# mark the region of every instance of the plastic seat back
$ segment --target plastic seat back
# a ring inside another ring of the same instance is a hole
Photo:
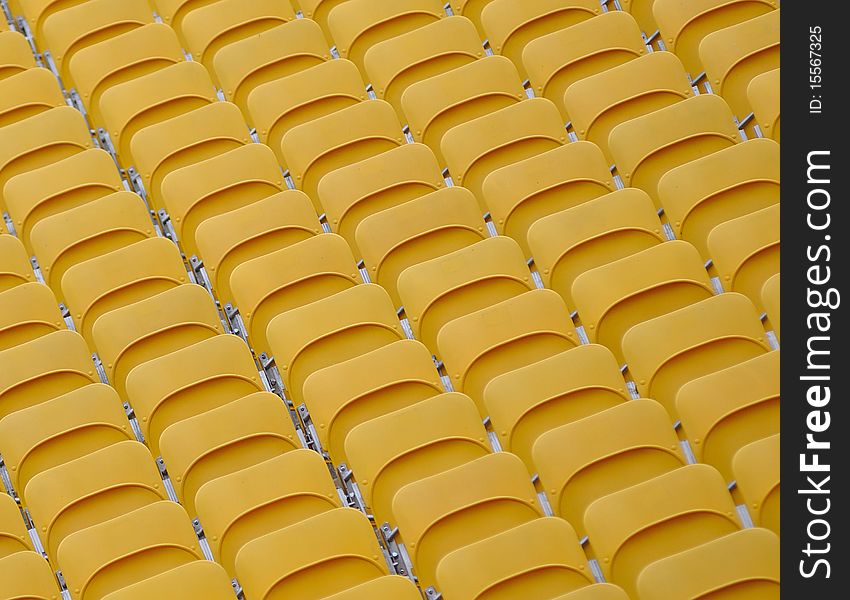
[[[481,204],[482,210],[486,212],[482,192],[483,182],[488,175],[497,169],[557,148],[566,142],[567,135],[559,113],[554,104],[543,98],[527,100],[459,125],[449,130],[442,138],[441,149],[455,184],[466,187],[475,194]]]
[[[729,482],[733,480],[731,464],[736,452],[748,444],[779,432],[780,396],[779,392],[780,356],[779,351],[770,352],[686,383],[676,395],[676,407],[681,418],[684,432],[698,461],[710,464],[719,470]]]
[[[100,449],[121,441],[134,439],[133,432],[119,397],[109,386],[93,383],[53,399],[9,415],[0,422],[0,439],[4,452],[4,458],[12,483],[22,493],[28,482],[37,474]]]
[[[575,347],[580,344],[578,335],[563,302],[558,295],[550,290],[533,290],[450,322],[441,329],[437,338],[438,355],[442,360],[456,390],[464,392],[474,399],[483,417],[486,410],[483,401],[483,392],[488,383],[497,376]]]
[[[535,464],[538,468],[541,482],[555,513],[572,523],[576,523],[580,534],[585,533],[583,519],[585,512],[593,501],[684,466],[686,459],[681,449],[669,416],[660,404],[647,398],[623,403],[593,415],[553,429],[540,437],[534,445],[533,454]]]
[[[231,274],[241,265],[256,258],[262,257],[320,234],[322,229],[310,199],[302,192],[295,190],[286,190],[237,209],[206,219],[198,226],[195,238],[205,266],[220,300],[228,301],[234,298],[230,283]]]
[[[356,243],[356,229],[367,217],[425,195],[444,187],[444,180],[434,153],[428,147],[421,144],[406,144],[378,155],[328,173],[320,181],[317,190],[319,200],[332,230],[345,238],[358,258],[362,255]]]
[[[557,105],[565,121],[570,119],[563,104],[564,94],[570,85],[587,77],[597,74],[635,59],[647,53],[639,27],[632,16],[623,11],[609,11],[561,30],[539,37],[528,42],[522,52],[522,62],[536,95],[550,100]]]
[[[665,211],[676,237],[692,242],[706,259],[710,257],[707,245],[708,235],[713,228],[722,223],[767,207],[779,202],[779,145],[769,140],[753,139],[707,155],[677,167],[664,174],[658,183],[658,200]]]
[[[244,341],[233,335],[218,335],[141,364],[131,371],[126,380],[127,397],[135,412],[142,433],[148,445],[155,453],[159,454],[159,440],[163,432],[171,425],[263,390],[263,386],[249,349]]]
[[[678,419],[675,397],[679,389],[688,382],[768,352],[770,348],[758,315],[752,303],[744,296],[734,293],[724,293],[639,324],[628,331],[623,338],[623,353],[641,396],[652,398],[660,402],[674,419]]]
[[[389,297],[383,289],[371,283],[352,287],[334,295],[279,315],[270,322],[267,331],[267,337],[289,397],[297,405],[303,400],[303,385],[309,375],[327,366],[345,361],[396,341],[405,337]]]
[[[17,175],[9,180],[5,188],[7,207],[19,237],[31,252],[30,236],[32,229],[41,219],[80,207],[93,200],[124,190],[123,184],[111,156],[103,150],[91,148],[36,169]]]
[[[356,427],[381,416],[409,407],[444,392],[430,353],[420,342],[413,340],[400,340],[340,363],[319,370],[307,377],[303,387],[303,397],[317,430],[322,446],[338,464],[347,461],[345,443],[349,433]],[[378,364],[382,365],[381,369],[372,368]]]
[[[582,345],[495,377],[484,389],[483,402],[503,450],[512,452],[520,457],[531,471],[536,471],[532,457],[532,449],[540,436],[551,430],[621,404],[630,398],[616,361],[609,350],[598,344]]]
[[[160,444],[162,455],[174,480],[176,494],[190,515],[197,515],[195,499],[199,489],[207,482],[268,460],[301,446],[287,407],[280,398],[270,392],[258,392],[171,425],[161,435]]]
[[[509,58],[522,70],[522,52],[529,42],[545,35],[574,25],[601,13],[603,9],[593,0],[570,0],[566,3],[562,0],[525,0],[519,3],[508,0],[495,0],[486,4],[481,13],[481,22],[483,30],[493,51]]]
[[[214,479],[201,486],[196,495],[196,507],[206,532],[210,533],[210,545],[214,556],[225,568],[231,577],[235,577],[236,559],[241,549],[248,543],[269,533],[297,523],[315,515],[341,507],[341,500],[323,458],[313,450],[296,449],[265,461]]]
[[[363,220],[358,226],[355,235],[366,266],[372,280],[386,288],[397,307],[402,305],[397,289],[398,278],[406,268],[439,257],[486,239],[486,228],[476,200],[468,190],[458,187],[452,187],[439,190],[377,213]]]
[[[74,390],[99,381],[91,353],[82,337],[75,332],[63,329],[0,352],[0,415],[0,419],[17,411],[34,406]]]

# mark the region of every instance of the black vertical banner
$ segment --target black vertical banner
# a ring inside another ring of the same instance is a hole
[[[846,159],[849,131],[847,115],[850,102],[845,94],[847,71],[845,64],[850,33],[837,3],[785,1],[781,9],[781,106],[784,137],[782,141],[782,269],[781,282],[782,342],[782,589],[784,598],[848,599],[848,535],[846,524],[850,428],[845,367],[848,345],[844,300],[848,267],[848,219],[844,207],[848,201]]]

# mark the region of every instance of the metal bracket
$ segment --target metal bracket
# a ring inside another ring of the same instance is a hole
[[[413,573],[412,564],[405,547],[397,542],[398,528],[391,527],[389,523],[385,522],[380,526],[379,530],[381,537],[388,552],[392,567],[397,574],[403,576],[410,578],[415,582],[417,582]]]
[[[441,600],[442,596],[433,586],[429,586],[429,587],[425,589],[425,593],[427,600]]]
[[[306,404],[302,403],[297,407],[296,411],[303,425],[304,429],[305,442],[307,447],[316,451],[325,456],[323,449],[319,440],[318,434]],[[340,467],[341,474],[344,467]]]
[[[92,360],[98,373],[100,379],[102,383],[109,385],[109,381],[104,368],[102,362],[97,353],[92,353]]]
[[[346,500],[350,507],[355,508],[359,510],[371,518],[365,504],[362,494],[354,480],[352,471],[348,468],[346,464],[341,464],[337,470],[342,488],[342,490],[346,497]]]

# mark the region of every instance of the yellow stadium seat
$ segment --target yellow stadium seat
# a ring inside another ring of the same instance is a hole
[[[398,291],[414,335],[430,349],[435,350],[437,336],[442,326],[454,319],[516,296],[535,288],[521,249],[511,238],[500,236],[490,238],[434,259],[410,267],[401,273],[398,279]]]
[[[778,341],[780,338],[780,275],[776,274],[766,282],[761,291],[761,300],[766,312],[769,323],[775,334]]]
[[[75,265],[67,269],[61,280],[62,291],[78,331],[90,342],[93,324],[101,316],[113,310],[152,296],[187,282],[188,276],[178,249],[166,238],[155,237],[147,239]]]
[[[750,298],[759,310],[764,310],[761,299],[761,290],[768,279],[780,271],[780,207],[778,203],[768,207],[723,223],[717,226],[710,232],[707,242],[709,252],[725,290],[740,292]]]
[[[641,600],[684,600],[708,594],[726,598],[745,598],[749,600],[777,600],[780,596],[780,542],[778,537],[766,529],[754,528],[736,532],[652,563],[638,576],[637,589]]]
[[[347,462],[345,440],[353,428],[383,415],[406,408],[443,392],[439,377],[430,353],[421,343],[414,340],[400,340],[361,355],[319,370],[308,376],[303,386],[303,396],[323,448],[337,464]]]
[[[44,20],[39,39],[43,50],[49,50],[54,63],[67,89],[73,87],[73,75],[69,67],[70,62],[77,53],[83,49],[118,36],[126,32],[154,22],[153,13],[147,0],[92,0],[62,9],[50,15]]]
[[[627,186],[641,188],[651,196],[659,208],[658,183],[664,174],[676,167],[734,145],[741,140],[730,108],[723,99],[715,95],[706,94],[690,98],[618,125],[612,130],[609,139],[609,148],[620,175]]]
[[[298,0],[297,4],[299,7],[305,20],[310,20],[319,24],[324,35],[330,40],[330,32],[328,28],[327,18],[330,10],[339,4],[348,0]]]
[[[4,558],[0,559],[0,597],[9,598],[30,598],[50,600],[58,599],[61,595],[55,576],[46,560],[36,552],[19,552]]]
[[[267,146],[260,144],[247,144],[207,159],[172,171],[163,178],[160,188],[162,201],[169,215],[178,239],[184,252],[190,256],[197,253],[195,234],[198,227],[204,220],[250,204],[278,193],[285,188],[283,175],[273,153]]]
[[[98,381],[97,375],[90,351],[81,336],[69,330],[61,330],[0,352],[0,415],[0,419],[19,410],[25,409]]]
[[[405,90],[413,84],[473,62],[485,55],[484,47],[473,24],[464,17],[454,16],[439,20],[379,43],[369,49],[364,56],[364,68],[378,98],[389,101],[399,114],[399,118],[403,119],[401,98]]]
[[[243,120],[241,113],[235,105],[227,102],[215,102],[142,129],[133,138],[130,145],[136,167],[142,179],[148,201],[153,208],[162,208],[162,182],[168,174],[180,168],[195,164],[251,143],[250,133]]]
[[[104,364],[104,368],[109,381],[123,397],[127,375],[138,365],[221,333],[222,325],[214,303],[208,292],[198,284],[181,285],[130,305],[109,312],[98,318],[92,329],[92,339]]]
[[[543,516],[535,492],[523,463],[515,456],[507,452],[486,455],[453,468],[406,485],[394,496],[392,509],[421,586],[434,586],[438,564],[451,552]]]
[[[530,41],[545,35],[579,23],[601,13],[601,5],[595,0],[524,0],[518,3],[513,0],[495,0],[486,4],[481,13],[481,24],[490,46],[495,53],[506,56],[515,63],[525,77],[522,61],[523,50]]]
[[[56,298],[46,285],[33,282],[16,286],[0,294],[0,351],[11,348],[58,330],[65,329],[66,325],[60,312]]]
[[[607,162],[599,148],[589,142],[582,141],[568,144],[498,169],[486,176],[482,186],[482,193],[498,233],[514,238],[530,257],[531,253],[527,237],[530,227],[539,219],[616,190]]]
[[[220,300],[228,301],[234,298],[230,283],[231,275],[237,267],[253,259],[264,256],[320,234],[322,229],[310,199],[302,192],[295,190],[286,190],[235,210],[205,220],[197,227],[196,242],[205,266]]]
[[[31,171],[58,161],[93,147],[88,128],[81,113],[69,106],[60,106],[19,121],[0,129],[0,212],[6,210],[4,185],[14,176]]]
[[[570,524],[560,519],[545,518],[533,520],[449,553],[438,565],[436,575],[440,591],[448,598],[506,599],[519,597],[530,598],[551,598],[553,593],[560,593],[582,588],[594,583],[593,576],[576,534]]]
[[[231,335],[218,335],[138,365],[128,376],[126,382],[127,397],[136,414],[141,431],[153,452],[159,454],[159,440],[164,430],[171,425],[249,395],[264,390],[257,369],[247,345],[238,337]]]
[[[333,7],[328,14],[328,30],[335,43],[340,56],[352,60],[362,71],[364,67],[364,56],[369,49],[378,43],[413,30],[446,17],[443,2],[439,0],[395,0],[389,3],[366,0],[348,0]]]
[[[76,600],[103,598],[113,592],[186,564],[203,561],[203,555],[192,525],[183,508],[173,502],[164,501],[149,504],[83,530],[69,536],[59,549],[59,561],[72,598]]]
[[[131,142],[136,133],[145,128],[215,102],[215,88],[206,70],[199,62],[183,61],[109,88],[101,96],[99,106],[103,121],[102,125],[109,134],[116,154],[125,167],[132,165]]]
[[[258,392],[171,425],[161,434],[160,448],[178,497],[189,514],[193,516],[197,514],[195,500],[198,490],[205,483],[273,458],[301,446],[286,404],[277,395],[267,392]]]
[[[157,23],[150,23],[84,48],[75,53],[68,63],[68,70],[73,77],[74,86],[87,109],[94,123],[101,123],[100,98],[106,89],[185,60],[181,44],[173,30],[165,24]]]
[[[331,58],[328,45],[318,24],[308,19],[297,19],[224,46],[217,52],[212,64],[227,99],[236,104],[249,118],[248,99],[251,92],[259,86],[320,64]]]
[[[727,27],[738,24],[778,8],[779,2],[774,0],[654,0],[651,4],[651,8],[667,50],[675,53],[681,59],[691,76],[695,78],[703,69],[699,54],[699,43],[709,34]]]
[[[421,594],[414,584],[405,577],[392,575],[376,578],[350,588],[344,591],[326,597],[325,600],[359,600],[366,598],[373,600],[419,600]]]
[[[543,98],[535,98],[515,104],[459,125],[449,130],[442,138],[441,149],[455,184],[465,186],[478,197],[482,210],[486,210],[482,196],[482,185],[486,177],[497,169],[559,147],[567,142],[567,133],[555,104]]]
[[[719,470],[729,482],[733,480],[732,460],[736,452],[746,445],[779,432],[780,396],[779,392],[780,364],[780,352],[769,352],[719,371],[708,374],[683,385],[676,396],[676,404],[685,435],[689,440],[697,461],[709,463]]]
[[[7,78],[28,69],[36,67],[36,63],[31,49],[25,37],[16,31],[0,31],[0,80]]]
[[[675,235],[694,244],[704,258],[709,259],[710,255],[707,246],[707,239],[711,230],[719,224],[779,203],[780,179],[779,145],[769,140],[755,139],[707,155],[668,171],[658,182],[658,198],[666,213]]]
[[[301,403],[303,397],[302,388],[307,377],[322,368],[345,361],[396,341],[405,337],[390,298],[380,286],[368,284],[353,287],[329,297],[286,312],[274,318],[268,326],[267,337],[289,398],[296,406]]]
[[[374,515],[377,523],[393,522],[392,513],[393,499],[398,491],[408,484],[438,474],[491,453],[486,431],[473,401],[461,394],[449,393],[433,397],[365,422],[352,429],[345,441],[348,466],[353,470],[366,505]],[[380,438],[380,445],[374,442]]]
[[[655,0],[619,0],[621,9],[631,14],[637,22],[646,36],[652,35],[658,28],[652,10],[652,5]]]
[[[454,387],[472,397],[483,416],[487,413],[483,401],[483,392],[488,383],[500,375],[580,345],[579,338],[563,302],[558,295],[550,290],[533,290],[450,322],[440,330],[437,339],[438,354],[443,360]]]
[[[187,13],[179,28],[193,59],[204,65],[215,78],[214,59],[217,52],[228,45],[254,36],[295,19],[296,15],[288,0],[254,0],[248,3],[238,0],[220,0],[213,4],[200,7]]]
[[[72,155],[64,159],[18,175],[9,180],[5,188],[8,209],[19,237],[31,251],[30,234],[34,225],[43,218],[79,207],[93,200],[125,189],[110,154],[102,150],[93,148]]]
[[[721,95],[728,103],[738,118],[743,120],[752,110],[747,95],[748,85],[756,76],[778,68],[780,63],[780,11],[772,10],[762,15],[720,30],[705,36],[699,45],[699,54],[714,92]]]
[[[234,578],[236,557],[244,546],[253,540],[318,514],[341,507],[341,500],[323,458],[313,450],[297,449],[205,483],[197,492],[196,503],[198,513],[214,556],[225,568],[230,576]]]
[[[178,34],[182,36],[182,24],[183,20],[189,13],[198,8],[215,3],[219,0],[153,0],[151,4],[155,5],[157,12],[164,22],[172,27]]]
[[[12,0],[13,3],[18,2],[20,11],[18,14],[25,17],[27,21],[31,31],[36,38],[40,40],[42,33],[42,26],[47,17],[57,12],[86,2],[86,0]]]
[[[65,99],[53,73],[46,69],[40,68],[31,68],[5,79],[0,79],[0,128],[43,112],[52,108],[65,105]]]
[[[358,258],[362,255],[355,241],[355,232],[360,223],[368,217],[386,209],[394,207],[444,187],[444,179],[434,154],[428,147],[421,144],[406,144],[351,165],[330,172],[320,180],[317,190],[318,196],[332,230],[345,238]]]
[[[780,436],[778,432],[771,436],[744,446],[735,455],[732,462],[732,468],[737,486],[756,525],[765,527],[780,535]]]
[[[629,594],[635,594],[638,575],[643,568],[657,560],[670,556],[737,531],[742,528],[733,502],[719,473],[708,465],[688,465],[598,499],[590,505],[584,515],[584,521],[590,541],[606,580],[621,585]]]
[[[36,281],[29,258],[23,245],[16,237],[9,235],[0,235],[0,293],[22,284]]]
[[[573,310],[575,305],[572,296],[572,284],[580,274],[658,245],[665,241],[661,223],[651,200],[645,192],[635,188],[625,188],[542,218],[538,220],[530,227],[528,235],[529,246],[544,285],[556,291],[563,297],[569,309]]]
[[[162,600],[181,600],[186,597],[203,598],[209,600],[231,600],[233,593],[231,582],[222,567],[210,561],[199,560],[189,562],[115,591],[104,596],[102,600],[148,600],[153,597]]]
[[[671,52],[653,52],[577,81],[568,87],[564,95],[563,103],[579,138],[596,143],[610,160],[610,151],[608,143],[610,133],[616,125],[671,105],[695,95],[680,60]]]
[[[441,142],[448,131],[455,126],[489,114],[496,110],[516,104],[527,97],[515,66],[505,57],[489,56],[427,79],[409,86],[401,97],[402,107],[414,139],[427,145],[435,152],[441,164],[445,164],[445,158],[441,150]]]
[[[69,535],[151,503],[168,498],[155,462],[148,449],[139,442],[127,440],[115,443],[44,471],[32,477],[23,491],[22,496],[31,514],[52,564],[56,564],[57,550]]]
[[[734,293],[724,293],[639,324],[628,331],[623,338],[623,352],[631,374],[642,397],[657,399],[674,419],[679,419],[675,404],[676,393],[685,383],[763,354],[769,351],[769,344],[755,308],[745,296]]]
[[[59,295],[63,275],[73,266],[154,236],[155,232],[148,209],[138,195],[129,192],[121,191],[91,201],[72,210],[47,217],[36,223],[31,232],[31,243],[46,283]]]
[[[615,359],[609,350],[596,343],[577,347],[497,376],[484,389],[483,402],[502,449],[518,455],[525,463],[530,471],[535,471],[532,455],[533,444],[547,431],[621,404],[630,399],[626,386]]]
[[[584,78],[623,64],[647,53],[640,29],[632,16],[622,11],[610,11],[571,26],[529,41],[522,52],[522,62],[536,95],[550,99],[559,108],[565,121],[570,119],[563,105],[564,94],[570,85]]]
[[[236,557],[236,571],[247,596],[256,600],[269,600],[276,597],[288,597],[317,600],[354,586],[388,574],[387,564],[368,519],[359,511],[349,508],[340,508],[321,513],[247,543]]]
[[[686,242],[678,240],[652,246],[634,254],[592,269],[579,275],[572,284],[572,296],[589,340],[607,346],[622,363],[622,338],[632,326],[713,296],[714,292],[709,276],[695,248]]]
[[[377,282],[387,290],[397,307],[402,305],[396,286],[399,276],[408,267],[441,256],[483,240],[487,237],[486,227],[476,200],[468,190],[458,187],[451,187],[439,190],[369,216],[358,225],[355,235],[366,267],[373,282]]]
[[[352,62],[345,60],[333,60],[318,64],[259,86],[247,97],[248,114],[252,123],[256,126],[259,139],[274,149],[280,160],[284,162],[281,147],[281,143],[287,133],[297,126],[331,114],[341,109],[355,105],[368,99],[366,87],[359,72]]]
[[[483,37],[484,34],[481,24],[481,12],[485,6],[494,0],[452,0],[449,4],[452,10],[455,15],[461,15],[471,20]]]
[[[661,405],[653,400],[640,399],[622,403],[601,412],[553,429],[539,437],[533,448],[533,458],[540,477],[541,486],[546,492],[554,512],[576,526],[580,534],[585,534],[583,519],[586,510],[595,500],[684,466],[686,461],[668,415]]]
[[[33,546],[26,528],[23,516],[15,500],[6,493],[1,493],[0,498],[0,560],[4,559],[9,556],[33,550]]]
[[[405,141],[401,126],[392,107],[384,101],[374,100],[359,103],[295,127],[284,134],[280,146],[284,164],[288,167],[295,185],[311,197],[318,212],[323,212],[317,201],[317,188],[320,180],[325,174],[403,145]]]
[[[763,135],[780,143],[780,69],[778,68],[758,75],[752,79],[747,88],[747,97]]]
[[[267,351],[266,327],[275,316],[334,294],[362,282],[355,260],[345,240],[333,233],[315,236],[241,264],[234,269],[230,284],[253,347],[261,351]]]
[[[578,590],[553,598],[552,600],[628,600],[629,596],[618,586],[608,583],[599,583],[583,587]]]
[[[133,432],[124,410],[120,399],[112,388],[102,384],[91,384],[48,401],[12,414],[0,421],[0,443],[8,473],[16,490],[22,492],[32,477],[46,470],[118,442],[134,439]]]

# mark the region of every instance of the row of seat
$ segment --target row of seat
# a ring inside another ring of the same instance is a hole
[[[475,400],[486,394],[486,385],[494,374],[500,374],[505,371],[506,367],[521,364],[525,361],[533,362],[555,350],[563,350],[576,346],[576,337],[571,325],[565,317],[567,313],[559,299],[554,294],[538,293],[534,291],[523,291],[517,295],[512,290],[511,276],[507,278],[503,301],[492,307],[483,307],[483,310],[475,310],[468,315],[458,318],[448,319],[456,316],[451,299],[445,303],[445,315],[447,322],[444,327],[435,326],[438,331],[435,343],[451,374],[451,365],[467,365],[460,370],[465,372],[454,371],[454,380],[461,380],[460,388],[470,393]],[[311,377],[320,375],[323,370],[316,368],[327,365],[330,357],[317,345],[319,340],[325,345],[331,335],[338,341],[346,340],[345,344],[350,344],[349,349],[343,348],[343,344],[337,344],[341,353],[334,353],[334,358],[351,356],[377,345],[376,351],[385,347],[389,348],[401,343],[397,341],[386,345],[386,340],[397,340],[401,336],[384,333],[398,327],[397,320],[394,325],[393,303],[386,301],[387,310],[382,313],[376,310],[371,317],[367,311],[362,311],[363,319],[358,314],[353,319],[332,323],[335,328],[331,334],[327,334],[327,329],[317,327],[311,323],[304,333],[299,325],[310,322],[310,317],[328,320],[342,310],[360,309],[361,306],[386,302],[380,299],[374,286],[355,286],[320,300],[283,313],[270,319],[266,330],[269,344],[278,362],[278,366],[283,368],[283,374],[288,390],[296,401],[302,392],[308,401],[306,390]],[[487,336],[494,323],[504,324],[505,316],[520,314],[524,315],[541,314],[542,332],[538,333],[534,330],[536,323],[522,324],[531,326],[526,334],[519,328],[520,339],[516,337],[518,331],[507,326],[495,331],[495,335],[491,339]],[[503,256],[514,251],[513,247],[505,240],[496,240],[490,243],[481,242],[468,247],[470,252],[474,249],[477,254],[488,254],[492,252],[496,256]],[[415,551],[414,561],[419,571],[420,567],[427,575],[428,571],[438,566],[439,560],[435,562],[434,555],[427,550],[420,555]],[[471,339],[482,340],[482,350],[473,350],[460,346],[455,355],[442,351],[441,346],[451,349],[453,339],[465,342]],[[527,353],[520,352],[512,342],[524,338],[529,340],[537,338],[540,340],[540,349],[529,348]],[[423,282],[430,284],[432,278],[424,276],[417,282],[417,278],[412,275],[407,279],[399,277],[399,284],[408,280],[407,289],[413,288],[414,297],[420,295],[417,284]],[[520,102],[517,106],[522,106],[522,111],[529,111],[530,116],[540,111],[545,112],[543,103]],[[401,526],[403,539],[407,540],[407,530],[414,539],[417,535],[417,519],[411,516],[407,527]],[[460,475],[445,471],[450,490],[456,487],[455,478],[465,480],[469,479],[465,472]],[[339,112],[352,111],[344,115],[349,119],[367,113],[357,105]],[[317,236],[322,239],[320,243],[329,247],[334,244],[341,248],[337,242],[331,242],[332,236]],[[328,291],[337,291],[332,283],[330,288],[319,282],[319,294],[323,295]],[[294,331],[303,338],[289,341],[282,333],[278,336],[277,331],[285,332],[288,337]],[[476,466],[470,473],[489,472],[482,467]],[[343,118],[341,114],[337,120],[328,122],[336,129],[335,123],[341,123]],[[338,166],[331,157],[327,162],[329,168]],[[470,264],[464,253],[459,260],[464,264]],[[378,116],[378,109],[369,107],[369,112]],[[490,165],[481,165],[480,170],[483,174]],[[483,489],[473,489],[472,493],[482,494]],[[451,255],[444,260],[456,260],[456,255]],[[423,269],[433,268],[429,263],[422,265]],[[438,307],[437,312],[439,317],[444,308]],[[485,550],[490,547],[492,540],[485,545]],[[481,308],[473,302],[473,309]],[[416,506],[412,511],[413,514],[420,507]],[[355,107],[359,109],[357,113],[352,112]],[[528,486],[527,474],[524,485]],[[458,140],[467,139],[459,135]],[[441,300],[438,289],[437,300]],[[399,523],[404,519],[398,516]],[[457,322],[456,329],[451,327]],[[525,108],[534,104],[534,108]],[[376,156],[381,157],[385,153],[381,153]],[[524,285],[520,283],[520,291]],[[432,293],[430,289],[424,293]],[[629,580],[627,575],[623,581]],[[570,351],[577,352],[578,348]],[[441,338],[448,341],[441,342]],[[402,514],[406,514],[402,508]]]
[[[117,176],[111,158],[100,150],[78,152],[93,164],[105,158],[113,169],[102,182],[94,171],[61,164],[65,179],[49,178],[57,193],[37,202],[44,206],[31,240],[38,256],[54,271],[58,261],[48,262],[39,242],[38,230],[55,217],[67,247],[62,274],[49,273],[71,311],[73,322],[102,357],[107,376],[134,410],[141,432],[155,456],[162,454],[183,509],[165,500],[166,492],[149,450],[136,442],[116,391],[99,384],[85,340],[66,329],[49,288],[36,282],[21,243],[5,235],[13,261],[4,280],[4,318],[16,319],[21,311],[50,307],[54,320],[12,321],[15,336],[3,341],[3,426],[0,442],[15,488],[39,529],[52,564],[61,569],[74,597],[103,598],[115,589],[115,597],[144,597],[161,589],[173,595],[176,583],[190,584],[207,597],[228,597],[233,593],[223,572],[192,566],[203,557],[186,512],[205,516],[214,524],[224,500],[213,491],[205,512],[194,501],[205,483],[274,459],[302,446],[287,409],[278,397],[264,392],[252,356],[240,339],[220,334],[222,327],[208,292],[192,284],[174,244],[155,235],[141,199],[127,192],[74,194],[82,187],[107,191]],[[306,548],[300,559],[268,569],[266,548],[239,573],[253,591],[273,574],[272,588],[316,587],[326,576],[305,583],[303,573],[313,560]],[[367,554],[391,597],[415,593],[415,587],[387,578],[387,567],[367,519],[354,512],[355,536],[342,536],[341,556],[350,555],[350,544],[358,545]],[[321,457],[307,450],[305,479],[294,490],[309,497],[309,488],[319,486],[333,509],[341,503]],[[122,232],[121,218],[133,210],[129,198],[143,206],[135,221],[147,221],[146,237]],[[306,524],[281,541],[287,548],[306,531],[323,541],[322,524]],[[266,521],[239,545],[281,528],[280,514]],[[295,499],[292,525],[310,516]],[[36,179],[18,183],[19,190],[32,195]],[[262,493],[270,477],[265,472],[255,484]],[[231,520],[247,517],[242,509],[225,517]],[[288,477],[299,465],[283,464]],[[85,552],[89,545],[106,548],[101,552]],[[24,293],[45,301],[27,303]],[[224,499],[234,498],[232,491],[225,490]]]
[[[726,90],[738,115],[747,115],[746,85],[768,59],[774,62],[779,49],[777,25],[769,22],[778,15],[776,3],[768,0],[734,2],[706,0],[696,5],[675,0],[662,0],[653,2],[621,3],[638,28],[649,34],[658,29],[667,47],[681,57],[693,77],[706,69],[715,84]],[[582,26],[607,13],[590,0],[576,0],[565,5],[547,0],[536,0],[518,5],[512,0],[497,0],[485,3],[464,3],[452,7],[454,14],[467,16],[495,53],[509,57],[523,73],[540,72],[530,66],[549,44],[561,47],[556,37],[572,25]],[[57,7],[57,3],[25,2],[18,9],[37,38],[47,45],[62,77],[70,75],[62,65],[71,61],[74,54],[86,46],[152,22],[152,7],[144,0],[118,4],[105,0],[97,0],[104,5]],[[341,55],[366,70],[367,54],[382,41],[447,17],[437,2],[414,0],[390,8],[359,0],[351,2],[323,2],[300,7],[306,20],[313,19],[324,29],[323,36],[336,42]],[[219,50],[237,39],[272,29],[278,24],[293,21],[296,15],[287,1],[245,7],[236,1],[213,8],[181,2],[156,2],[156,11],[180,35],[180,40],[197,59],[210,69]],[[707,38],[702,57],[700,53],[701,42]],[[569,61],[563,61],[560,66],[572,66]],[[601,60],[623,60],[606,57]]]

